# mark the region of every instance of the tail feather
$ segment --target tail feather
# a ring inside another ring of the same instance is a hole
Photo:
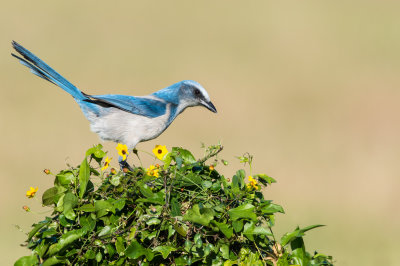
[[[18,59],[19,59],[20,63],[26,66],[31,69],[31,72],[40,77],[52,83],[57,85],[70,94],[77,100],[83,100],[87,98],[80,90],[59,74],[49,66],[40,59],[16,42],[14,40],[12,43],[13,47],[23,58],[20,57],[14,54],[11,55]]]

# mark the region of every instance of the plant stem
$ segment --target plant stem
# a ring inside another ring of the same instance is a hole
[[[203,163],[212,157],[213,157],[219,153],[223,150],[223,146],[220,146],[219,149],[211,153],[210,153],[201,159],[197,161],[202,164]]]

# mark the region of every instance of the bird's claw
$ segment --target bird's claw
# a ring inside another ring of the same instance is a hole
[[[120,167],[121,171],[124,171],[124,169],[128,169],[129,171],[133,171],[133,168],[132,168],[125,159],[124,161],[120,155],[118,160]]]

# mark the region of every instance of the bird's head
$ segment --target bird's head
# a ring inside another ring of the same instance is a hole
[[[179,83],[179,93],[180,103],[185,105],[185,107],[196,106],[203,106],[215,113],[217,113],[217,111],[215,107],[211,101],[209,96],[207,92],[198,82],[190,80],[185,80],[180,82]]]

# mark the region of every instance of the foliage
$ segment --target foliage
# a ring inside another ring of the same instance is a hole
[[[267,175],[261,174],[252,176],[251,185],[246,185],[245,180],[246,175],[244,170],[240,170],[230,179],[223,176],[214,168],[219,161],[226,165],[226,161],[218,159],[218,154],[222,149],[221,145],[212,146],[206,149],[205,157],[198,160],[187,150],[180,148],[174,148],[162,158],[165,164],[153,166],[150,170],[135,166],[132,171],[111,169],[109,174],[101,170],[106,155],[100,144],[88,150],[81,164],[62,171],[55,175],[54,187],[50,188],[43,193],[42,204],[53,209],[52,215],[33,225],[33,229],[28,233],[27,247],[32,250],[32,254],[19,259],[14,265],[53,265],[57,264],[102,265],[120,265],[124,264],[143,265],[288,265],[332,265],[332,258],[316,252],[312,255],[306,251],[303,238],[305,232],[321,225],[298,228],[292,232],[286,234],[278,241],[272,231],[275,221],[275,213],[284,213],[283,207],[265,199],[260,189],[270,185],[276,181]],[[246,154],[240,160],[251,165],[252,157]],[[204,162],[214,157],[213,164],[208,166]]]

